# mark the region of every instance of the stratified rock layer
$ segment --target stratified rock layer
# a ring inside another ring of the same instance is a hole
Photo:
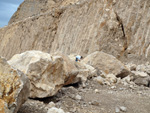
[[[120,0],[73,0],[65,0],[61,1],[57,0],[54,1],[44,0],[41,4],[38,0],[37,3],[42,5],[38,8],[38,6],[34,8],[36,11],[28,15],[28,10],[25,18],[18,15],[20,22],[18,22],[17,18],[12,20],[17,22],[10,25],[4,28],[0,29],[0,46],[1,44],[0,52],[3,56],[9,59],[15,54],[34,49],[35,50],[40,50],[46,52],[51,53],[55,51],[60,51],[66,54],[76,53],[78,54],[87,55],[92,53],[95,51],[99,51],[101,50],[114,56],[122,61],[131,61],[137,63],[145,62],[145,61],[149,60],[150,51],[149,53],[150,45],[149,47],[150,40],[149,35],[150,37],[150,22],[149,24],[150,18],[149,8],[150,2],[149,0],[134,0],[130,1]],[[21,13],[21,9],[31,2],[26,0],[19,9],[17,13]],[[40,11],[41,7],[44,11]],[[50,3],[52,5],[47,5]]]
[[[18,110],[24,102],[28,99],[29,93],[29,81],[27,77],[23,73],[18,70],[13,69],[7,62],[5,59],[0,57],[0,113],[17,113]]]
[[[24,0],[24,2],[20,5],[18,9],[11,18],[9,22],[10,25],[11,23],[19,21],[28,17],[34,16],[39,14],[42,13],[46,12],[47,10],[52,8],[54,6],[55,2],[52,0]]]

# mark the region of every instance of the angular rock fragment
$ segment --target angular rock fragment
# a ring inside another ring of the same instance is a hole
[[[150,76],[146,77],[140,77],[135,79],[134,82],[134,83],[138,85],[142,85],[145,86],[150,87]]]
[[[64,62],[63,65],[63,70],[66,77],[65,82],[64,86],[65,85],[68,85],[74,83],[74,79],[75,79],[79,72],[79,71],[75,65],[75,62],[70,59],[67,55],[63,55],[65,54],[58,52],[60,53],[57,52],[51,55],[56,56],[61,56],[62,57]]]
[[[28,99],[29,93],[29,86],[30,84],[28,79],[25,74],[24,74],[20,71],[12,68],[7,62],[4,58],[0,57],[0,113],[17,113],[18,110],[24,102]]]
[[[89,65],[82,62],[76,62],[75,64],[79,72],[74,82],[75,83],[80,81],[84,84],[87,80],[88,79],[93,78],[91,77],[97,76],[96,69],[93,67]]]
[[[150,77],[147,73],[138,71],[130,71],[132,72],[131,77],[133,77],[133,80],[135,84],[139,85],[143,85],[149,87],[150,87]]]

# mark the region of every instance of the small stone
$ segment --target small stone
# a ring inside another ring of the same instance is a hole
[[[142,94],[142,91],[138,91],[137,94]]]
[[[119,44],[120,47],[123,45]]]
[[[117,79],[115,75],[113,74],[108,74],[107,76],[106,74],[106,79],[111,83],[116,83],[117,81]]]
[[[127,82],[123,81],[122,80],[122,84],[125,86],[129,85]]]
[[[87,106],[86,103],[83,103],[83,106],[86,107]]]
[[[99,102],[95,101],[91,102],[91,106],[92,105],[98,106],[99,104]]]
[[[85,104],[82,106],[86,107],[88,105]]]
[[[109,81],[105,81],[104,84],[110,86],[111,86],[111,83]]]
[[[55,107],[55,103],[54,102],[50,102],[48,105],[49,108]]]
[[[128,86],[132,89],[134,89],[134,86],[132,85]]]
[[[73,99],[75,98],[74,94],[70,94],[69,97]]]
[[[53,107],[49,109],[47,113],[66,113],[61,109],[59,107],[59,109],[55,107]]]
[[[115,86],[111,86],[111,89],[115,89],[117,87]]]
[[[86,85],[83,81],[82,86],[84,89],[86,86]]]
[[[118,41],[117,37],[115,40],[116,41]]]
[[[130,71],[134,74],[136,74],[133,76],[140,77],[148,77],[149,75],[147,73],[138,71]]]
[[[117,78],[117,84],[121,84],[121,78]]]
[[[124,112],[128,111],[127,110],[127,108],[123,106],[120,106],[120,110]]]
[[[99,93],[100,91],[97,89],[94,90],[95,93]]]
[[[87,104],[91,105],[93,103],[90,102]]]
[[[115,111],[117,113],[121,112],[119,111],[121,110],[117,107],[116,106]]]
[[[100,76],[96,77],[95,76],[94,81],[95,81],[102,85],[104,84],[104,78],[103,78]]]
[[[107,12],[111,10],[110,9],[106,9]]]
[[[81,100],[82,99],[80,95],[76,95],[75,99],[77,100]]]
[[[130,83],[131,79],[131,78],[132,77],[128,76],[124,78],[123,77],[123,81],[129,83]]]
[[[70,112],[74,112],[73,113],[77,111],[76,107],[72,108],[71,107]]]

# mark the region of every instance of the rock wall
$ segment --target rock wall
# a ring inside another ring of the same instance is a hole
[[[11,18],[9,22],[10,25],[11,23],[19,21],[28,17],[34,16],[41,13],[45,12],[55,4],[56,3],[52,0],[24,0],[24,2],[20,5],[18,9]],[[49,4],[49,8],[48,6]]]
[[[14,54],[23,52],[27,50],[33,50],[31,49],[39,50],[50,53],[56,51],[60,51],[66,54],[76,53],[85,56],[95,51],[103,51],[113,55],[119,59],[123,61],[131,61],[137,63],[145,62],[149,60],[149,55],[150,32],[149,34],[150,26],[150,11],[149,13],[150,1],[148,0],[134,0],[130,1],[118,0],[72,0],[66,0],[62,1],[53,1],[60,4],[52,8],[50,8],[43,13],[37,14],[38,11],[36,12],[36,16],[29,17],[25,19],[19,16],[21,21],[13,23],[6,27],[0,29],[0,43],[1,47],[0,50],[0,54],[8,59],[14,55]],[[18,21],[16,18],[14,21]]]
[[[113,7],[114,9],[121,19],[123,24],[125,35],[127,39],[127,45],[126,56],[130,61],[136,59],[140,64],[140,61],[148,61],[150,60],[149,56],[150,56],[150,19],[150,1],[148,0],[130,0],[132,1],[117,0],[113,5]]]
[[[77,1],[79,0],[24,0],[24,2],[19,6],[17,11],[14,13],[9,22],[10,25],[11,23],[20,21],[29,17],[32,17],[38,15],[42,13],[45,13],[51,11],[56,8],[62,7],[62,6],[64,7],[72,4],[76,2]]]

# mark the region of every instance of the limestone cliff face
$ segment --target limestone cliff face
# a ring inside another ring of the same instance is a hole
[[[9,22],[10,25],[11,23],[19,21],[28,17],[34,16],[47,11],[49,8],[53,8],[51,7],[56,3],[52,0],[25,0],[19,7],[18,9],[11,18]]]
[[[150,60],[149,56],[150,56],[149,46],[150,42],[150,18],[150,14],[149,10],[150,2],[149,0],[133,0],[129,1],[121,0],[74,0],[65,0],[61,1],[57,0],[59,1],[54,1],[55,7],[46,9],[46,5],[42,5],[45,9],[44,13],[41,10],[39,15],[36,11],[36,16],[28,17],[34,14],[29,15],[25,13],[22,15],[27,15],[26,17],[22,17],[18,15],[20,21],[18,23],[16,18],[12,19],[15,22],[8,26],[4,28],[0,29],[0,43],[1,47],[0,50],[0,54],[8,59],[14,55],[14,54],[23,52],[27,50],[33,50],[31,49],[39,50],[50,53],[57,51],[60,51],[66,54],[75,53],[83,55],[86,55],[98,50],[99,51],[103,51],[113,55],[119,59],[123,61],[135,61],[137,64],[137,61],[146,61]],[[19,10],[21,10],[24,4],[23,3]]]
[[[127,43],[126,56],[128,59],[129,60],[135,60],[135,59],[139,62],[144,60],[146,61],[150,61],[150,1],[148,0],[130,0],[132,1],[117,0],[113,6],[114,9],[121,19],[123,24],[124,28],[125,35],[127,39]]]
[[[27,18],[30,17],[36,16],[42,13],[45,13],[51,11],[56,8],[62,7],[62,6],[64,7],[72,4],[73,3],[74,3],[79,0],[24,0],[24,2],[20,5],[18,9],[11,18],[9,22],[9,24],[14,23],[12,22],[17,22]]]

